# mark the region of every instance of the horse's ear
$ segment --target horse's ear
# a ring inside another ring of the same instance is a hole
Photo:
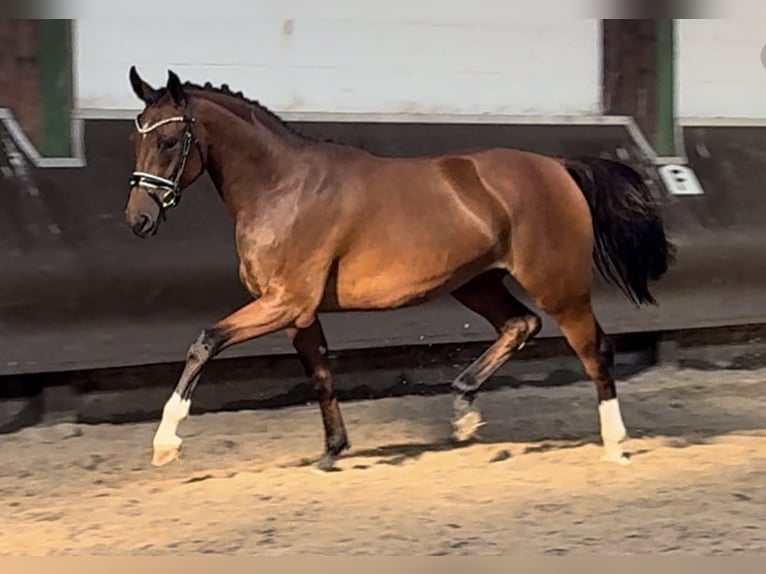
[[[168,76],[167,89],[176,104],[180,106],[185,106],[186,104],[187,98],[179,77],[172,71],[168,69]]]
[[[156,99],[157,91],[153,88],[140,77],[135,67],[136,66],[131,66],[129,76],[130,82],[133,90],[137,97],[142,100],[146,104],[150,104]]]

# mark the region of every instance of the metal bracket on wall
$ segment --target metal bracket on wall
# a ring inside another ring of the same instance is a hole
[[[44,157],[30,140],[18,122],[12,110],[5,108],[0,108],[0,119],[10,136],[29,162],[39,168],[81,168],[87,166],[84,148],[84,122],[79,117],[73,117],[71,127],[71,140],[74,157]]]
[[[694,171],[688,164],[688,158],[686,154],[674,156],[660,156],[644,135],[641,129],[631,117],[626,117],[626,129],[647,161],[657,168],[658,175],[668,193],[674,196],[705,195],[705,191]],[[676,148],[683,150],[682,126],[675,126],[674,130],[677,143]]]
[[[669,193],[673,195],[704,195],[704,190],[691,167],[685,165],[667,164],[659,168],[659,174]]]

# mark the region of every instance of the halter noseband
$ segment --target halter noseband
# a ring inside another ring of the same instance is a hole
[[[179,122],[186,124],[181,160],[172,179],[163,178],[149,173],[138,171],[133,172],[129,182],[131,187],[143,187],[151,198],[159,205],[161,212],[177,205],[180,200],[180,181],[185,170],[194,137],[190,126],[195,122],[194,118],[186,115],[167,118],[145,127],[141,126],[138,115],[135,120],[135,125],[138,132],[145,135],[164,125]]]

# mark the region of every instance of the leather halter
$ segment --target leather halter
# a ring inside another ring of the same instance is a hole
[[[199,144],[192,132],[192,125],[196,120],[192,117],[186,115],[167,118],[145,127],[140,124],[139,120],[140,114],[135,118],[135,125],[138,132],[144,135],[149,133],[164,125],[180,122],[185,123],[185,128],[182,155],[172,179],[161,177],[146,172],[136,171],[132,173],[129,183],[131,187],[142,187],[159,206],[161,211],[174,207],[179,203],[181,194],[180,181],[186,168],[193,140],[200,152],[200,158],[203,163],[201,171],[204,171],[204,162]]]

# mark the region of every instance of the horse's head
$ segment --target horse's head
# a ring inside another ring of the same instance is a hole
[[[166,88],[154,89],[138,75],[135,67],[131,67],[129,77],[134,92],[146,105],[136,120],[136,129],[131,135],[135,156],[134,172],[130,180],[130,192],[125,214],[128,223],[136,235],[143,237],[156,233],[165,211],[177,205],[183,190],[194,182],[203,172],[205,163],[199,137],[200,126],[196,125],[189,108],[189,100],[179,79],[173,72],[169,70]]]

